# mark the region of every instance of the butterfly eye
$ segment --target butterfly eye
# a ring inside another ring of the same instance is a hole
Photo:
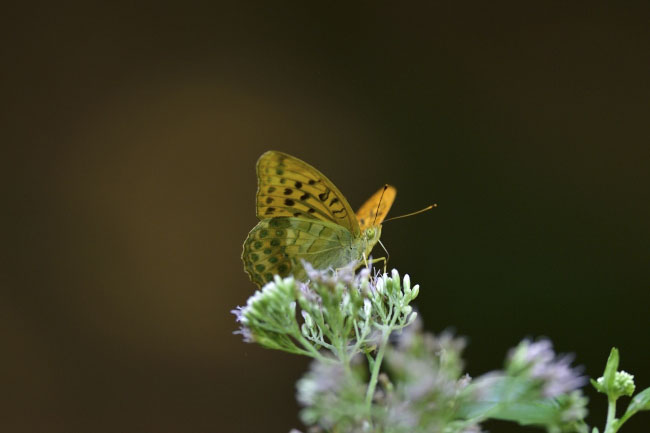
[[[374,237],[375,232],[374,228],[371,227],[366,230],[366,234],[368,238],[370,238]]]

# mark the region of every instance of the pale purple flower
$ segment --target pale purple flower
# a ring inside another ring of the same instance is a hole
[[[230,312],[236,316],[236,321],[240,324],[240,328],[232,333],[238,335],[242,335],[243,341],[247,343],[251,343],[255,342],[254,337],[250,329],[247,325],[248,321],[244,314],[246,308],[239,306],[235,309]]]
[[[316,404],[319,399],[326,398],[335,397],[339,390],[343,387],[345,379],[345,369],[343,365],[338,363],[328,363],[313,361],[310,367],[310,372],[305,375],[297,384],[298,391],[297,398],[300,403],[305,406],[310,406]]]
[[[237,330],[233,332],[233,334],[238,335],[236,334],[242,335],[242,338],[244,342],[249,343],[253,343],[256,341],[251,331],[248,327],[242,326]]]
[[[316,269],[308,262],[303,260],[302,263],[310,282],[329,287],[334,288],[339,284],[341,284],[346,287],[349,287],[353,285],[355,281],[355,271],[357,263],[353,262],[341,268],[335,270],[331,268],[328,268],[320,270]]]
[[[579,374],[583,371],[580,367],[572,368],[570,364],[573,360],[573,355],[556,356],[550,341],[545,339],[534,342],[526,339],[508,353],[509,370],[525,370],[531,378],[542,382],[542,393],[544,397],[553,397],[570,392],[586,384],[586,377]]]

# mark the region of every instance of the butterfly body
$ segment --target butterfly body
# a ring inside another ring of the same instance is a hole
[[[302,260],[309,262],[317,269],[340,268],[354,261],[360,262],[369,255],[381,235],[381,223],[394,199],[395,189],[388,186],[379,191],[355,214],[345,198],[331,181],[310,165],[292,156],[277,151],[268,151],[261,156],[257,165],[258,182],[257,203],[257,215],[260,221],[250,232],[244,244],[242,256],[245,270],[253,282],[260,286],[271,280],[275,274],[282,276],[293,275],[296,279],[304,281],[307,277],[302,266]],[[382,198],[388,190],[388,197],[385,202]]]

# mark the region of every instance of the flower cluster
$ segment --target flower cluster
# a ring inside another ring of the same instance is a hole
[[[552,348],[552,344],[547,338],[534,342],[526,339],[509,352],[506,367],[507,372],[511,375],[527,374],[533,381],[538,381],[541,388],[541,394],[545,397],[555,397],[572,391],[584,385],[587,381],[586,377],[580,375],[581,369],[570,367],[573,357],[569,355],[557,357]]]
[[[352,368],[346,368],[343,364],[318,361],[313,361],[309,371],[297,382],[297,400],[304,408],[301,412],[301,419],[307,425],[317,425],[327,430],[337,429],[348,432],[362,431],[367,424],[364,407],[365,384],[361,370],[355,361]]]
[[[474,400],[472,395],[464,392],[471,381],[470,377],[463,372],[462,352],[466,344],[465,339],[453,336],[450,332],[444,332],[438,336],[423,332],[422,322],[417,320],[399,335],[386,353],[386,369],[388,386],[384,386],[384,395],[380,401],[385,404],[385,416],[383,420],[387,431],[402,432],[421,432],[440,431],[463,432],[477,432],[481,429],[476,421],[460,419],[457,409]]]
[[[368,386],[363,379],[367,371],[359,356],[346,368],[338,364],[314,360],[309,371],[298,383],[298,400],[304,408],[301,412],[301,418],[306,425],[316,425],[326,431],[357,432],[377,431],[394,433],[444,431],[452,433],[478,433],[480,429],[477,423],[458,418],[455,408],[460,407],[467,401],[473,401],[471,395],[463,392],[471,380],[462,371],[461,352],[464,346],[464,340],[445,334],[438,337],[423,332],[421,322],[417,319],[385,346],[384,372],[380,374],[377,385],[371,397],[372,404],[369,415],[364,401]]]
[[[267,348],[279,349],[324,360],[319,350],[326,349],[336,359],[346,362],[358,354],[372,352],[382,337],[387,339],[391,332],[401,329],[414,321],[417,315],[409,304],[419,294],[419,286],[411,287],[408,275],[401,279],[396,270],[389,276],[385,274],[372,276],[370,269],[365,268],[355,275],[354,264],[338,270],[317,270],[305,261],[304,266],[309,277],[309,283],[298,282],[291,277],[283,279],[277,276],[249,299],[246,306],[233,310],[241,327],[237,332],[243,335],[245,341],[258,343]]]
[[[590,432],[585,422],[587,400],[579,388],[587,382],[580,369],[572,366],[572,356],[557,356],[549,340],[524,340],[508,353],[503,369],[472,378],[464,372],[463,351],[466,341],[447,332],[435,335],[426,332],[411,304],[419,292],[419,285],[412,286],[408,274],[401,278],[398,272],[374,274],[366,267],[355,273],[355,264],[336,270],[316,270],[308,263],[303,263],[309,282],[277,277],[248,299],[247,304],[234,310],[244,341],[313,358],[310,369],[297,384],[297,398],[302,407],[301,418],[311,431],[406,433],[481,433],[481,423],[489,419],[505,420],[544,428],[549,433]],[[618,369],[618,351],[613,349],[602,377],[591,382],[598,391],[607,394],[609,402],[607,421],[604,433],[615,433],[633,414],[650,409],[650,388],[635,395],[621,419],[616,418],[616,401],[621,397],[634,395],[634,376]]]
[[[488,373],[475,379],[470,389],[477,399],[476,403],[467,406],[465,414],[474,417],[486,417],[505,420],[516,421],[523,425],[537,425],[545,427],[549,432],[572,432],[587,433],[587,427],[583,419],[587,415],[586,405],[588,400],[578,389],[587,381],[580,373],[581,369],[571,367],[571,356],[556,356],[549,340],[544,339],[536,342],[525,340],[509,351],[503,370]]]

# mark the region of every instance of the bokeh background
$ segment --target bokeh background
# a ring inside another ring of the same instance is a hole
[[[231,310],[254,292],[240,262],[241,244],[254,223],[255,161],[267,149],[283,150],[315,165],[338,185],[355,208],[386,181],[399,189],[391,215],[402,215],[436,201],[436,211],[384,225],[383,238],[393,265],[422,285],[417,304],[428,330],[435,332],[451,327],[469,339],[467,370],[474,376],[501,366],[506,351],[524,337],[549,336],[559,352],[573,352],[592,378],[600,374],[611,346],[620,347],[623,368],[636,374],[639,388],[650,386],[649,340],[650,284],[650,4],[633,2],[546,4],[525,2],[319,3],[86,3],[32,2],[3,7],[2,43],[3,245],[0,302],[0,430],[4,432],[285,432],[299,425],[293,385],[307,367],[307,360],[242,343]],[[604,425],[604,398],[588,392],[593,399],[591,423]],[[649,415],[641,414],[623,429],[630,433],[648,430]],[[515,425],[489,424],[491,431],[529,431]]]

